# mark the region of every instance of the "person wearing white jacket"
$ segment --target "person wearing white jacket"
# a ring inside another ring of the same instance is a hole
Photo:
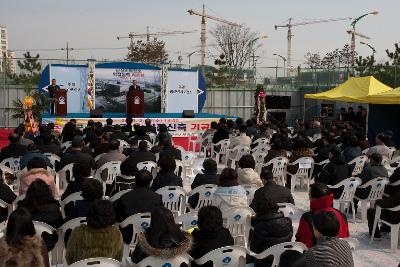
[[[237,171],[238,175],[238,183],[241,185],[247,185],[254,184],[259,186],[263,186],[263,183],[257,172],[255,170],[255,161],[252,155],[243,155],[238,162],[239,168]]]
[[[214,206],[219,207],[222,211],[233,207],[248,206],[246,190],[242,186],[238,184],[237,179],[238,178],[237,173],[234,169],[230,168],[225,168],[221,173],[218,182],[218,186],[214,194],[212,202]]]

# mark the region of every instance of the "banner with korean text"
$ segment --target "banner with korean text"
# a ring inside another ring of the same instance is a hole
[[[54,64],[56,65],[50,65],[50,80],[53,78],[57,80],[57,84],[59,85],[61,89],[67,89],[67,113],[88,113],[89,110],[86,103],[87,95],[87,67],[76,67],[72,68],[68,66],[61,66]],[[44,91],[46,87],[42,88]]]
[[[212,121],[218,121],[220,118],[152,118],[152,124],[158,128],[158,125],[163,124],[167,126],[169,131],[173,137],[185,137],[189,136],[195,132],[200,130],[203,131],[207,130],[209,128]],[[56,131],[61,131],[64,126],[70,119],[68,118],[43,118],[42,121],[43,124],[54,123]],[[77,127],[82,129],[87,126],[88,118],[77,118]],[[125,118],[113,118],[113,124],[125,125]],[[133,124],[137,124],[144,125],[145,118],[133,118]],[[107,118],[89,118],[95,122],[99,121],[105,124]]]
[[[199,78],[198,71],[190,71],[186,70],[182,71],[177,71],[173,70],[168,72],[167,93],[167,113],[180,113],[184,110],[193,110],[196,114],[198,111],[198,98]]]

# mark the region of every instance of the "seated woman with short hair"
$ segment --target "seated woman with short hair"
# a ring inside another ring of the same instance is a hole
[[[115,220],[115,216],[111,201],[106,200],[95,200],[93,204],[90,208],[87,215],[87,225],[81,225],[73,230],[69,239],[66,249],[66,260],[69,265],[75,262],[85,259],[97,257],[101,257],[112,258],[121,262],[123,251],[123,245],[122,236],[118,228],[114,226]]]

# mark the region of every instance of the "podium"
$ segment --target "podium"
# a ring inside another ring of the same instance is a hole
[[[66,116],[67,114],[67,90],[63,89],[60,89],[59,91],[58,89],[55,95],[56,103],[56,115],[59,116]]]
[[[131,90],[133,91],[128,91],[126,95],[126,112],[128,116],[135,117],[143,117],[144,115],[144,92],[140,90]]]

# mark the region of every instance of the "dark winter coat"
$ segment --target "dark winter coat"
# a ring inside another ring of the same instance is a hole
[[[12,203],[16,198],[16,197],[15,193],[11,190],[9,186],[7,185],[2,181],[0,181],[0,199],[9,204],[13,204]],[[9,209],[0,207],[0,222],[7,220],[8,214],[8,210]]]
[[[209,252],[215,249],[221,248],[221,247],[234,245],[234,240],[228,229],[223,228],[215,232],[207,232],[196,229],[192,232],[193,244],[192,248],[189,254],[195,259],[199,259],[200,258]],[[212,266],[212,264],[206,264],[200,266],[205,267]],[[196,263],[192,263],[192,267],[198,266]]]
[[[191,183],[191,188],[194,189],[199,186],[209,184],[217,184],[219,177],[219,173],[218,175],[216,171],[206,172],[208,171],[202,171],[205,173],[200,173],[196,175],[192,184]],[[198,194],[193,194],[195,195],[190,196],[188,200],[188,204],[189,203],[191,207],[196,207],[199,198]]]
[[[272,246],[280,243],[287,242],[291,241],[293,234],[292,222],[290,218],[285,217],[281,212],[275,213],[265,214],[261,216],[257,216],[252,222],[253,230],[252,239],[250,245],[250,250],[256,253],[260,253],[266,249]],[[255,260],[255,266],[268,266],[267,263],[268,259],[266,260]]]
[[[181,177],[178,176],[173,173],[169,173],[161,172],[157,174],[157,175],[154,179],[151,188],[154,191],[156,191],[161,188],[165,186],[178,186],[183,187],[182,181]]]
[[[291,240],[293,233],[292,222],[290,218],[284,217],[283,213],[279,212],[275,213],[265,214],[257,217],[252,221],[253,231],[252,240],[250,246],[252,252],[259,253],[272,246],[281,243],[286,242]]]
[[[345,162],[343,158],[340,158],[336,159],[332,158],[330,162],[323,167],[321,171],[316,178],[315,182],[320,182],[325,184],[328,185],[335,185],[348,178],[351,177],[351,172],[350,168]]]
[[[278,203],[292,203],[294,206],[294,200],[289,188],[284,187],[277,184],[272,180],[266,182],[264,186],[256,190],[254,196],[253,200],[250,206],[250,207],[254,209],[256,207],[257,203],[261,201],[265,198],[268,198],[271,202]]]
[[[388,198],[377,200],[374,204],[383,208],[393,208],[399,206],[400,204],[400,192],[397,192]],[[381,219],[382,219],[390,223],[395,224],[400,223],[400,211],[391,211],[384,209],[383,209],[381,215]]]

